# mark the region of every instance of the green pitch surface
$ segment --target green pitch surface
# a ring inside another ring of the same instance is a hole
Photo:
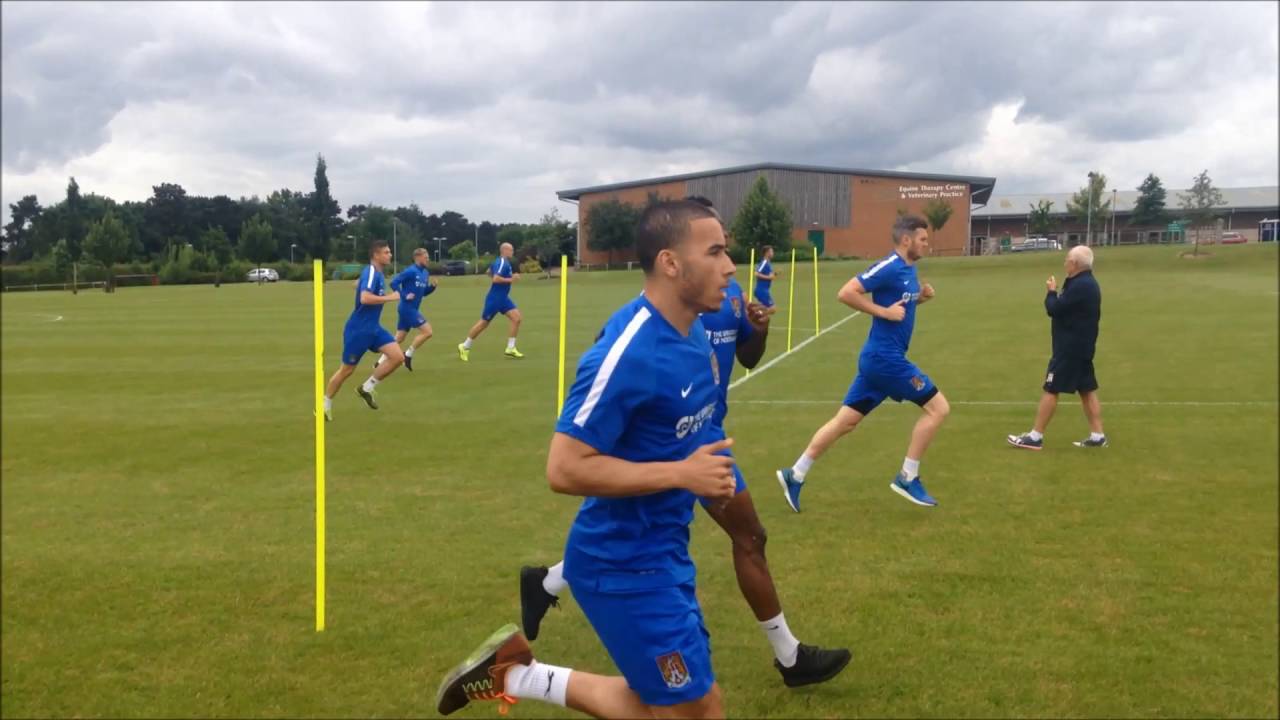
[[[512,293],[526,315],[519,362],[503,357],[505,323],[499,320],[461,364],[454,349],[481,309],[484,278],[446,278],[423,306],[436,331],[410,373],[400,370],[379,387],[380,411],[367,410],[353,390],[369,371],[371,356],[338,396],[328,434],[328,630],[314,633],[311,285],[126,288],[111,296],[100,292],[4,295],[2,321],[3,716],[432,717],[437,679],[497,626],[518,620],[517,569],[557,560],[578,502],[549,492],[542,472],[554,420],[558,282],[525,276]],[[1029,429],[1049,349],[1049,324],[1041,306],[1044,278],[1061,272],[1061,254],[925,260],[921,275],[938,293],[919,313],[911,355],[953,402],[953,411],[921,467],[938,509],[916,508],[888,490],[918,410],[889,402],[814,466],[799,516],[788,511],[772,472],[797,458],[813,431],[834,412],[853,374],[868,319],[855,316],[733,390],[728,428],[769,536],[769,555],[789,623],[803,642],[852,647],[854,664],[829,684],[793,692],[781,686],[766,640],[736,588],[727,539],[700,511],[691,533],[702,601],[729,715],[753,717],[1277,716],[1277,247],[1217,247],[1207,260],[1183,260],[1168,246],[1098,250],[1105,313],[1096,363],[1110,448],[1092,452],[1070,446],[1088,432],[1076,400],[1065,397],[1039,454],[1007,447],[1004,435]],[[608,314],[639,292],[640,273],[577,273],[570,280],[569,372]],[[614,668],[572,599],[547,617],[534,651],[547,662],[609,674]],[[336,369],[353,284],[332,282],[326,289],[326,373]],[[833,299],[838,285],[867,263],[824,264],[822,326],[849,316]],[[796,293],[795,344],[814,335],[812,273],[803,267]],[[787,266],[774,292],[780,303],[766,362],[785,350]],[[568,712],[522,701],[515,717],[551,717]],[[493,714],[491,705],[462,711],[467,718]]]

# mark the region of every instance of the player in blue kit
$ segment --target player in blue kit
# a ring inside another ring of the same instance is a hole
[[[513,246],[509,243],[502,243],[499,249],[499,256],[488,269],[492,279],[492,283],[487,295],[481,317],[472,327],[463,343],[458,345],[459,358],[465,362],[469,361],[469,351],[474,340],[488,327],[491,320],[498,314],[506,314],[510,324],[510,330],[505,355],[517,359],[522,358],[523,354],[516,348],[516,341],[522,317],[514,302],[510,298],[511,285],[520,278],[520,274],[512,271]]]
[[[372,410],[378,409],[375,392],[375,386],[403,363],[403,353],[391,334],[380,325],[382,305],[400,300],[398,292],[386,293],[386,282],[382,270],[390,261],[391,251],[386,241],[374,240],[370,248],[370,264],[363,269],[356,287],[355,306],[344,328],[342,365],[330,379],[325,392],[324,409],[326,420],[332,420],[332,400],[348,377],[352,374],[365,352],[376,351],[385,355],[389,360],[381,364],[357,391],[360,396]]]
[[[740,590],[774,649],[776,666],[787,686],[796,687],[822,682],[834,677],[848,664],[851,655],[847,649],[830,650],[799,643],[787,625],[765,556],[766,532],[760,521],[740,470],[735,464],[736,495],[728,503],[711,503],[703,499],[703,507],[730,537],[736,574]],[[747,368],[756,367],[765,350],[771,310],[758,303],[747,303],[742,287],[732,280],[718,312],[702,314],[701,319],[717,360],[720,393],[716,412],[712,421],[721,437],[728,409],[727,396],[735,359]],[[536,640],[542,619],[551,606],[558,606],[559,595],[569,586],[563,577],[564,561],[549,567],[522,567],[520,577],[522,627],[529,640]],[[711,207],[709,200],[696,196],[687,198]]]
[[[729,441],[713,425],[720,398],[715,356],[698,314],[719,310],[734,270],[718,217],[711,209],[692,200],[658,202],[643,211],[634,244],[646,280],[643,294],[613,314],[596,343],[583,356],[550,445],[546,472],[553,491],[584,497],[566,544],[564,574],[575,597],[623,677],[592,675],[535,661],[517,627],[503,628],[445,677],[437,696],[437,711],[447,715],[472,700],[530,698],[562,705],[599,717],[723,717],[722,697],[711,666],[709,641],[694,588],[695,569],[687,550],[695,500],[728,501],[736,489]]]
[[[413,254],[414,262],[390,281],[391,288],[401,294],[398,310],[397,331],[394,338],[397,346],[405,339],[410,329],[417,329],[417,334],[408,349],[404,351],[404,365],[407,370],[412,371],[412,360],[415,352],[428,340],[432,337],[432,328],[420,310],[421,299],[437,290],[437,281],[431,278],[427,269],[428,251],[423,248],[416,248]],[[387,357],[382,354],[373,367],[377,368]]]
[[[817,431],[804,452],[792,467],[778,470],[777,477],[784,490],[786,501],[793,511],[800,512],[799,495],[812,464],[841,437],[855,429],[862,419],[888,397],[898,402],[909,400],[922,408],[923,414],[914,427],[902,469],[890,484],[892,490],[917,505],[932,507],[938,504],[927,492],[919,475],[920,461],[938,429],[949,413],[949,404],[927,375],[906,358],[913,330],[917,306],[932,299],[935,291],[929,284],[920,285],[915,265],[928,251],[927,223],[919,217],[907,215],[899,218],[892,228],[895,251],[850,280],[839,292],[839,301],[873,318],[869,334],[859,357],[857,374],[837,414]]]
[[[777,278],[771,263],[774,256],[774,249],[767,245],[762,248],[762,260],[754,270],[756,280],[754,294],[756,300],[765,306],[771,308],[775,306],[771,293],[771,284]]]

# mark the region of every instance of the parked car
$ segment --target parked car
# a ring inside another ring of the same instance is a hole
[[[444,263],[444,274],[448,276],[461,275],[469,274],[469,261],[455,260],[451,260]]]
[[[1241,233],[1232,231],[1222,233],[1221,244],[1237,244],[1246,243],[1247,240]]]
[[[246,279],[249,282],[275,282],[279,281],[279,274],[275,269],[269,268],[256,268],[247,272]]]
[[[1010,249],[1013,252],[1031,251],[1040,250],[1061,250],[1061,243],[1056,240],[1044,237],[1027,238],[1024,242],[1013,244]]]

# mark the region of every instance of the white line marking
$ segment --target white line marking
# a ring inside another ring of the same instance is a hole
[[[1103,406],[1171,406],[1204,407],[1268,406],[1280,405],[1280,401],[1112,401],[1102,400]],[[839,398],[825,400],[783,400],[779,399],[759,400],[738,400],[734,404],[787,405],[830,405],[839,404]],[[956,405],[985,406],[1038,406],[1038,401],[969,401],[948,399],[949,404]]]
[[[854,312],[841,320],[827,327],[817,334],[803,341],[788,351],[774,358],[761,367],[752,370],[750,374],[746,375],[731,383],[728,390],[732,390],[752,378],[758,376],[777,363],[800,350],[826,333],[842,325],[860,314],[859,310]]]

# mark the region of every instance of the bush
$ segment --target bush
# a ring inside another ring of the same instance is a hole
[[[537,258],[532,256],[525,259],[519,266],[519,272],[523,274],[534,274],[541,273],[543,269]]]
[[[476,264],[480,273],[486,272],[491,265],[495,262],[498,256],[493,254],[485,254],[480,257]]]

